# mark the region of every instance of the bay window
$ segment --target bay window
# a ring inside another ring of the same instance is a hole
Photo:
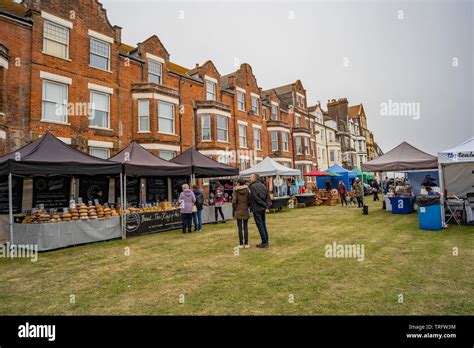
[[[175,124],[174,105],[170,103],[158,101],[158,132],[161,133],[171,134],[175,134]]]
[[[149,100],[147,99],[142,99],[138,100],[138,131],[141,132],[150,132],[150,119]]]
[[[205,114],[201,116],[201,128],[202,140],[205,141],[210,141],[211,139],[211,119],[210,115],[206,114]]]
[[[279,147],[278,144],[278,132],[276,131],[271,131],[271,145],[272,151],[278,151]]]
[[[228,118],[224,116],[217,115],[217,140],[221,142],[228,142]]]
[[[282,147],[283,151],[288,152],[289,150],[289,133],[287,132],[282,132]]]

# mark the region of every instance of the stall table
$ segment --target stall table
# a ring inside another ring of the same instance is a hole
[[[288,201],[289,203],[290,197],[288,196],[284,196],[282,197],[275,197],[271,200],[272,204],[272,205],[270,209],[275,210],[289,206],[288,205]]]
[[[306,194],[301,194],[293,196],[297,199],[298,204],[304,204],[306,207],[306,205],[314,203],[315,199],[315,194],[309,193],[304,193]]]
[[[392,209],[392,214],[409,214],[415,211],[414,207],[415,197],[411,196],[392,196],[394,197],[389,197]]]
[[[202,211],[201,214],[202,220],[202,224],[211,223],[215,222],[216,221],[215,216],[215,206],[204,206]],[[224,220],[229,220],[233,218],[233,213],[232,204],[228,203],[227,204],[223,204],[222,209],[224,216]],[[219,213],[219,215],[219,222],[221,218]]]
[[[57,249],[75,245],[121,238],[120,217],[112,217],[108,219],[81,220],[39,224],[27,224],[15,223],[13,226],[13,243],[19,245],[38,245],[38,251],[43,251]]]

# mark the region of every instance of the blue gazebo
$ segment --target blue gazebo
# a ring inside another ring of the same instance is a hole
[[[342,180],[345,184],[348,190],[350,190],[351,186],[350,185],[351,180],[356,178],[357,177],[356,173],[353,172],[344,168],[337,164],[334,164],[334,165],[330,167],[326,170],[324,171],[328,172],[328,171],[336,173],[342,176],[337,177],[332,177],[331,180],[331,184],[333,188],[337,188],[338,186],[339,180]]]

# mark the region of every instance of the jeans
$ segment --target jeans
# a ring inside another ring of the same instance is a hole
[[[265,210],[261,210],[263,211],[253,212],[253,214],[254,220],[258,229],[262,242],[262,244],[267,244],[269,240],[268,232],[267,230],[265,218]]]
[[[374,192],[373,195],[373,200],[375,201],[379,201],[378,192]]]
[[[198,210],[198,211],[193,213],[193,221],[195,230],[201,230],[202,226],[202,210]]]
[[[240,245],[243,245],[245,240],[245,244],[248,244],[248,218],[247,220],[243,220],[237,219],[238,231],[239,241]]]
[[[341,194],[341,203],[343,207],[345,203],[346,207],[348,204],[346,197],[346,196],[345,194]]]
[[[182,220],[182,229],[183,233],[186,233],[186,228],[189,233],[193,232],[192,231],[192,213],[187,213],[189,214],[181,214]]]
[[[215,221],[218,222],[218,212],[220,213],[222,220],[222,221],[226,221],[225,220],[222,208],[221,206],[219,207],[216,206],[215,209]]]
[[[358,207],[363,207],[363,204],[362,197],[358,196],[356,198],[358,203]]]

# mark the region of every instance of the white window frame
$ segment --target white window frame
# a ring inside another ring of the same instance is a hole
[[[247,125],[243,124],[238,124],[239,134],[239,146],[242,148],[246,148],[248,147],[247,136]]]
[[[216,101],[217,97],[217,83],[213,81],[205,79],[206,87],[206,100]],[[210,91],[208,87],[211,86],[212,86],[212,90]]]
[[[108,148],[92,146],[89,146],[89,154],[92,156],[99,158],[105,159],[109,159],[110,157],[110,149]],[[96,156],[93,154],[94,150],[100,151],[104,151],[106,153],[106,157],[105,158],[103,157]]]
[[[42,82],[42,117],[42,121],[56,123],[62,123],[67,124],[68,122],[68,96],[69,88],[68,84],[66,84],[58,82],[45,79],[43,79]],[[46,118],[45,117],[45,109],[44,104],[47,103],[53,103],[56,105],[55,110],[57,110],[57,105],[59,104],[54,101],[45,100],[45,88],[46,84],[51,84],[58,85],[62,87],[65,87],[65,92],[66,98],[61,105],[65,108],[65,113],[64,117],[65,119],[63,121],[53,120]]]
[[[43,32],[43,53],[49,55],[59,58],[69,60],[70,28],[50,20],[45,19],[44,21]],[[51,37],[47,37],[46,32],[47,25],[61,29],[66,31],[67,33],[67,38],[66,43],[60,41]],[[47,51],[46,46],[47,48],[47,41],[51,41],[57,44],[59,44],[65,46],[66,48],[65,52],[66,54],[64,57]]]
[[[90,115],[89,128],[110,129],[111,129],[110,120],[111,97],[111,95],[107,93],[105,93],[95,90],[90,90]],[[107,97],[107,104],[108,110],[97,110],[99,111],[106,112],[107,116],[107,119],[106,126],[99,126],[91,124],[92,120],[96,117],[93,117],[94,113],[93,111],[97,109],[92,108],[94,107],[93,98],[93,94],[103,95]]]
[[[261,129],[256,127],[254,127],[254,146],[256,150],[260,150],[262,149],[261,136]],[[259,134],[258,135],[258,136],[255,135]]]
[[[278,131],[271,131],[271,147],[272,151],[277,151],[279,150],[278,137]],[[274,140],[274,135],[277,138],[275,139]],[[276,146],[273,145],[275,144]]]
[[[259,104],[259,98],[254,96],[251,96],[251,110],[255,113],[253,114],[258,116],[260,114],[259,109],[260,109]]]
[[[297,114],[295,114],[295,127],[298,128],[301,126],[301,115]]]
[[[270,116],[270,120],[274,120],[277,121],[278,119],[278,106],[272,104],[271,107]]]
[[[239,111],[241,111],[245,112],[246,111],[245,98],[245,93],[241,91],[237,90],[236,92],[237,96],[237,107]]]
[[[229,121],[228,117],[220,115],[216,115],[216,119],[217,135],[217,140],[218,142],[227,143],[229,142]],[[226,128],[219,128],[219,121],[220,119],[225,120]],[[219,131],[224,131],[226,136],[225,139],[226,140],[220,139],[219,138]]]
[[[305,155],[311,155],[310,140],[310,138],[306,137],[304,137],[304,143],[305,151]]]
[[[172,150],[159,150],[158,152],[159,158],[163,159],[168,161],[174,158],[175,156],[176,158],[176,152]],[[165,154],[163,153],[170,154],[172,155],[170,159],[163,157],[162,158],[162,154]]]
[[[296,136],[295,139],[296,154],[298,155],[302,155],[303,153],[303,144],[302,137],[300,136]]]
[[[334,149],[330,149],[329,152],[329,162],[334,162],[336,157],[335,156],[335,151]]]
[[[151,132],[150,125],[150,100],[148,99],[138,99],[138,132],[141,133],[149,133]],[[146,118],[147,119],[146,124],[147,124],[147,128],[142,130],[141,126],[142,124],[141,120]],[[146,102],[146,106],[144,105]]]
[[[156,83],[161,85],[163,81],[162,79],[163,73],[162,75],[163,69],[163,63],[156,60],[155,60],[148,58],[148,82],[152,83]],[[155,64],[158,66],[159,66],[159,73],[153,72],[152,72],[150,68]],[[150,76],[156,77],[158,78],[158,82],[154,81],[151,81]]]
[[[212,141],[212,132],[211,119],[211,115],[209,114],[202,114],[201,117],[201,140],[204,142]],[[208,128],[209,132],[209,138],[207,139],[204,138],[204,132],[205,128],[207,130]],[[207,119],[209,123],[208,122],[208,126],[205,127],[204,119]]]
[[[176,130],[175,121],[176,123],[175,117],[176,119],[175,112],[175,104],[159,100],[158,101],[157,105],[158,117],[158,133],[162,134],[175,135],[176,135]],[[172,118],[161,116],[159,110],[161,104],[165,104],[166,105],[171,106],[172,114]],[[160,118],[168,121],[172,120],[172,131],[170,132],[160,130]]]
[[[109,72],[111,71],[111,53],[112,47],[111,43],[100,39],[95,37],[89,36],[89,66],[93,68]],[[91,48],[93,40],[94,41],[95,41],[102,44],[107,45],[109,49],[109,53],[107,57],[101,54],[95,53],[93,53]],[[92,60],[92,55],[98,56],[107,59],[107,67],[108,68],[104,69],[101,67],[94,66]]]
[[[282,132],[282,151],[287,152],[289,151],[289,133],[287,132]]]

